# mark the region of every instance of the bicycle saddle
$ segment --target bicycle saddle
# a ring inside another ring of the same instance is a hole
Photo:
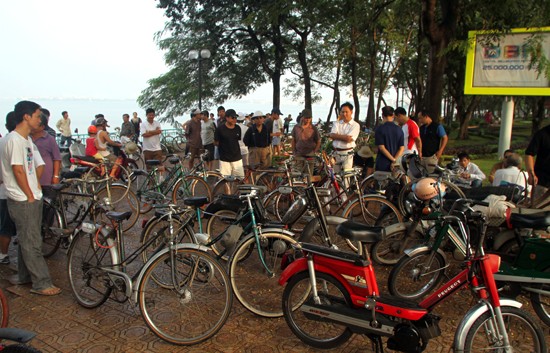
[[[336,227],[336,233],[341,236],[350,240],[354,241],[358,241],[366,243],[375,243],[381,240],[384,231],[383,227],[377,227],[371,226],[361,223],[351,221],[347,221],[340,224]]]
[[[185,205],[190,206],[196,207],[200,207],[208,203],[209,201],[207,197],[188,197],[190,198],[186,198],[183,200]]]
[[[530,228],[539,230],[543,230],[550,227],[550,211],[543,211],[531,209],[514,209],[513,211],[509,207],[506,213],[506,223],[509,229],[518,228]]]
[[[107,218],[112,219],[110,220],[121,221],[128,220],[131,216],[134,213],[130,211],[123,212],[107,211],[106,214]]]
[[[150,166],[154,166],[161,165],[161,161],[157,160],[149,160],[145,161],[145,164]]]

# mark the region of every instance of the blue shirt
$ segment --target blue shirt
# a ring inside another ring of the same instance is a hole
[[[387,122],[378,127],[375,132],[375,142],[376,146],[384,145],[392,156],[396,154],[399,149],[404,145],[404,135],[401,127],[392,122]],[[392,161],[379,151],[376,158],[375,169],[377,171],[391,171],[391,167]]]

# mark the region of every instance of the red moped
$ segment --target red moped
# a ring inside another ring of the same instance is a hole
[[[546,352],[545,336],[533,317],[521,309],[521,303],[510,299],[500,299],[493,275],[500,266],[500,257],[493,254],[485,254],[481,245],[476,244],[476,251],[469,250],[462,271],[420,303],[380,294],[373,266],[368,253],[369,244],[379,241],[384,229],[347,221],[337,226],[337,233],[344,238],[361,243],[362,254],[349,253],[308,243],[296,244],[304,256],[292,262],[282,273],[278,283],[286,285],[283,295],[283,310],[285,319],[292,331],[306,344],[319,348],[334,348],[346,342],[354,333],[365,334],[372,340],[376,352],[383,352],[382,337],[387,337],[387,348],[403,352],[421,352],[426,349],[429,340],[442,334],[438,325],[440,317],[432,313],[434,307],[467,285],[479,302],[468,311],[459,324],[455,334],[453,347],[455,352],[478,352],[483,351],[514,352]],[[474,204],[484,204],[476,201],[460,199],[452,214],[441,216],[442,222],[456,223],[469,246],[469,226],[476,225],[480,235],[479,244],[483,244],[487,222],[485,215],[470,208]]]

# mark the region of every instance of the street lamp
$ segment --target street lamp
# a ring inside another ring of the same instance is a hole
[[[211,52],[207,49],[201,49],[200,51],[198,50],[190,50],[188,56],[189,60],[198,60],[198,69],[199,81],[198,79],[199,85],[198,91],[199,95],[199,110],[203,111],[202,110],[202,82],[201,61],[202,59],[206,59],[210,58],[211,54]]]

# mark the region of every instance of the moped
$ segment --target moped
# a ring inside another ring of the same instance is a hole
[[[550,238],[542,237],[534,237],[530,238],[519,239],[519,248],[516,255],[509,259],[503,256],[507,261],[503,262],[499,270],[494,277],[500,284],[504,284],[504,290],[502,295],[510,296],[514,298],[523,292],[529,293],[531,304],[536,313],[543,322],[550,326]],[[529,214],[521,214],[508,212],[506,222],[510,228],[518,228],[545,229],[550,226],[550,212],[546,211],[540,211],[539,213]]]
[[[454,340],[454,352],[478,352],[487,349],[510,352],[546,352],[545,336],[533,317],[521,309],[521,303],[511,299],[501,299],[493,275],[499,269],[500,257],[495,254],[485,254],[482,246],[477,246],[475,251],[468,250],[462,271],[420,303],[380,294],[373,266],[368,253],[369,245],[379,240],[383,232],[382,227],[371,227],[358,223],[347,221],[336,227],[337,233],[343,237],[361,244],[362,254],[349,253],[313,244],[303,243],[295,245],[304,255],[291,263],[280,276],[279,283],[286,286],[283,295],[283,311],[286,322],[294,333],[305,343],[318,348],[334,348],[344,343],[355,333],[365,334],[372,341],[376,352],[383,352],[382,337],[387,337],[387,348],[403,352],[423,352],[427,347],[429,340],[442,334],[438,324],[440,317],[432,313],[434,307],[462,288],[468,286],[478,300],[477,304],[469,310],[458,325]],[[476,223],[483,239],[488,221],[482,213],[472,209],[473,200],[458,199],[459,207],[463,215],[441,215],[442,222],[457,223],[464,238],[468,239],[466,220]]]

